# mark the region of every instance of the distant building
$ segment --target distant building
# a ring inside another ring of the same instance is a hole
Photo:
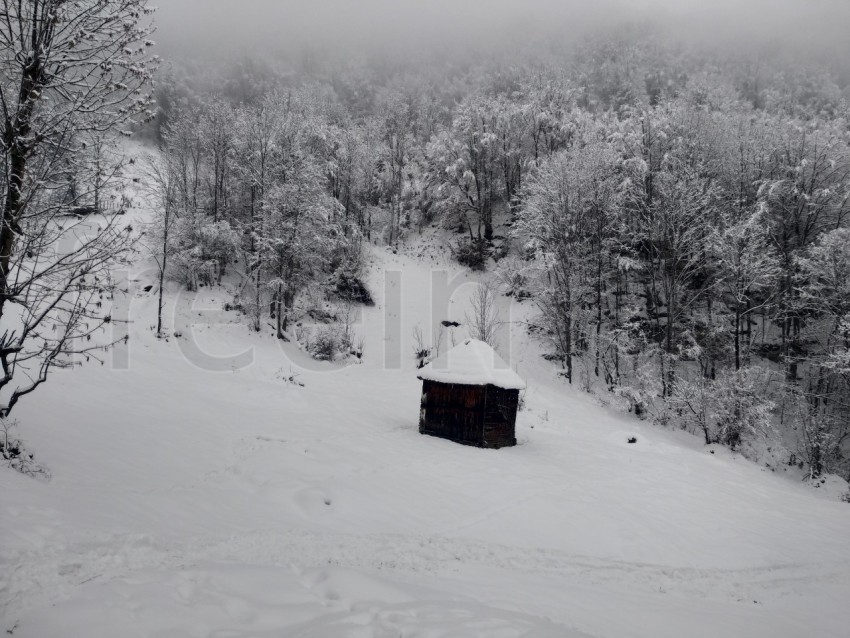
[[[421,433],[448,439],[463,444],[492,448],[516,445],[515,426],[520,390],[525,389],[525,383],[498,355],[489,345],[481,341],[468,339],[437,358],[419,370],[417,377],[423,381],[419,429]]]

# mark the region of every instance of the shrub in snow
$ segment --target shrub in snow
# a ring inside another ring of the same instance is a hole
[[[212,286],[219,282],[219,273],[218,262],[214,260],[205,260],[201,258],[201,252],[195,248],[178,254],[173,257],[170,269],[172,278],[185,286],[188,290],[193,291],[204,285]]]
[[[432,334],[432,339],[430,344],[426,344],[424,335],[421,327],[417,325],[413,329],[413,347],[414,357],[417,361],[417,368],[421,369],[433,359],[439,356],[442,346],[443,338],[443,333],[440,327],[435,328]],[[452,322],[443,321],[443,326],[453,325],[455,326],[460,325]]]
[[[521,259],[515,256],[508,256],[500,261],[496,272],[496,276],[500,285],[507,296],[512,296],[518,299],[523,299],[531,296],[528,290],[529,280],[529,265]]]
[[[414,357],[417,361],[417,368],[421,369],[425,365],[430,361],[432,349],[425,344],[422,330],[420,326],[415,326],[413,329],[413,338],[414,344],[413,348],[414,352]]]
[[[349,348],[349,353],[357,359],[361,361],[363,357],[365,349],[365,338],[359,337],[351,340],[351,344]]]
[[[363,281],[355,274],[349,273],[341,270],[336,276],[333,286],[333,294],[343,300],[365,305],[370,306],[374,306],[374,301],[368,289]]]
[[[221,276],[225,274],[227,264],[236,258],[239,245],[239,234],[233,229],[227,221],[220,221],[212,224],[207,217],[196,227],[193,235],[196,245],[200,248],[203,258],[218,261]]]
[[[421,368],[425,366],[430,360],[431,352],[431,348],[414,348],[414,356],[417,361],[417,368]]]
[[[190,290],[195,290],[201,285],[217,285],[225,273],[227,264],[236,257],[239,243],[238,233],[226,221],[214,222],[202,212],[178,219],[174,233],[176,250],[171,265],[172,276]]]
[[[0,419],[0,456],[7,466],[25,475],[37,478],[50,479],[49,471],[34,460],[34,454],[28,451],[23,442],[13,433],[17,426],[17,421],[6,419]]]
[[[487,248],[487,242],[482,238],[477,239],[465,239],[460,241],[454,249],[454,255],[456,260],[461,264],[468,267],[474,271],[484,271],[488,255]]]
[[[656,398],[663,393],[663,388],[659,380],[656,367],[654,363],[659,357],[658,349],[649,345],[645,334],[639,329],[627,327],[621,331],[614,345],[621,353],[623,360],[629,362],[629,369],[621,371],[629,375],[618,384],[612,384],[613,393],[624,403],[625,409],[643,419],[651,417],[660,422],[664,421],[664,409],[658,409]],[[635,355],[627,357],[626,353],[635,349]],[[638,347],[647,349],[638,351]]]
[[[314,321],[321,323],[329,324],[335,322],[338,318],[336,313],[329,309],[318,305],[315,305],[306,310],[305,315]]]
[[[306,345],[308,352],[317,360],[333,361],[337,359],[339,355],[348,352],[351,346],[349,341],[337,327],[331,326],[323,326],[318,329]]]
[[[299,375],[295,373],[290,369],[288,373],[281,368],[276,373],[275,377],[289,384],[294,385],[298,387],[305,387],[305,384],[298,379]]]

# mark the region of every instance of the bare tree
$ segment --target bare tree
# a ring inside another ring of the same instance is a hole
[[[469,332],[471,337],[487,343],[492,347],[496,347],[496,337],[498,328],[501,324],[501,319],[497,304],[497,288],[491,280],[484,280],[477,285],[476,292],[470,297],[471,312],[466,315],[466,321],[469,327]]]
[[[80,141],[90,134],[112,130],[138,117],[149,117],[152,100],[145,90],[158,60],[147,53],[152,30],[151,13],[144,0],[0,0],[0,111],[2,115],[2,222],[0,228],[0,384],[5,400],[0,415],[7,416],[19,399],[43,384],[51,367],[71,365],[98,347],[89,340],[110,318],[101,308],[111,294],[110,267],[127,252],[132,242],[132,229],[118,223],[116,216],[74,220],[63,217],[69,203],[56,195],[68,191],[64,177],[77,159]],[[98,177],[97,190],[105,186]]]
[[[279,164],[278,141],[281,135],[282,107],[280,96],[268,96],[259,106],[245,107],[238,114],[238,132],[241,142],[238,153],[241,178],[250,186],[250,220],[247,229],[250,233],[250,243],[247,248],[246,263],[250,282],[254,289],[251,311],[253,331],[260,332],[263,307],[262,297],[265,286],[262,280],[265,266],[259,240],[265,236],[265,220],[269,191],[274,182]]]
[[[597,350],[602,322],[601,316],[591,317],[587,310],[594,301],[601,306],[604,286],[603,274],[606,270],[606,243],[609,209],[614,199],[614,177],[617,157],[599,143],[589,143],[579,148],[560,152],[545,160],[525,184],[523,191],[523,212],[513,232],[536,256],[529,266],[529,274],[537,273],[530,287],[536,290],[536,303],[540,310],[543,323],[563,364],[567,381],[573,382],[573,357],[587,349],[588,327],[594,320],[600,329],[597,333]],[[595,369],[600,367],[596,358]]]
[[[162,338],[162,319],[164,303],[164,285],[168,259],[174,251],[174,230],[179,217],[178,205],[180,200],[179,175],[178,164],[170,151],[167,133],[164,142],[160,147],[158,156],[150,155],[146,157],[142,169],[146,191],[149,197],[149,203],[154,212],[153,232],[149,233],[148,248],[158,268],[158,299],[156,336]]]
[[[401,232],[401,221],[403,205],[402,199],[406,167],[408,162],[408,156],[412,125],[412,116],[410,106],[402,93],[389,91],[381,96],[385,116],[380,120],[384,139],[384,159],[387,171],[386,188],[390,209],[390,223],[389,244],[397,246]]]
[[[439,357],[442,347],[444,333],[439,324],[432,331],[431,353],[434,358]]]
[[[230,106],[220,99],[216,99],[205,111],[201,120],[199,129],[203,132],[203,142],[209,162],[209,186],[211,201],[212,217],[215,222],[219,221],[222,211],[227,205],[229,179],[232,171],[231,164],[235,142],[234,138],[235,114]]]

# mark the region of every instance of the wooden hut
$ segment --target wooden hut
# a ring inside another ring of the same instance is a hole
[[[520,390],[525,388],[525,383],[495,352],[489,345],[481,341],[468,339],[442,355],[418,371],[418,378],[423,381],[419,429],[421,433],[448,439],[463,444],[492,448],[516,445],[515,424]]]

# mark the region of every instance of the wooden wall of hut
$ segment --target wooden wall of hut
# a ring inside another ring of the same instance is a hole
[[[488,447],[502,447],[515,445],[515,418],[519,391],[501,389],[490,385],[482,386],[447,384],[424,380],[419,428],[421,433],[436,436],[469,445]]]
[[[487,447],[503,447],[516,445],[515,430],[515,424],[518,405],[518,390],[509,390],[490,385],[486,389],[486,397],[485,401],[486,407],[482,434],[483,444]]]
[[[423,380],[422,410],[420,418],[420,432],[472,445],[479,445],[482,438],[486,399],[485,387],[480,386],[454,385]]]

